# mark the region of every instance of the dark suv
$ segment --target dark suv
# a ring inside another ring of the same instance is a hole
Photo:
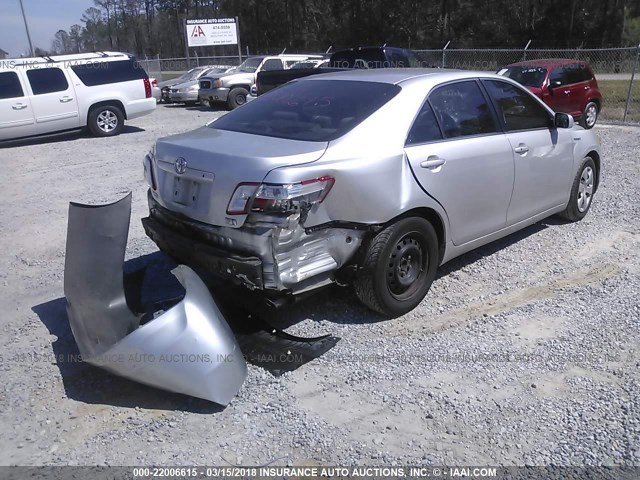
[[[568,113],[578,119],[584,128],[589,129],[594,126],[602,106],[603,99],[593,72],[590,66],[585,62],[567,59],[541,59],[511,64],[497,72],[522,84],[539,97],[555,111]]]

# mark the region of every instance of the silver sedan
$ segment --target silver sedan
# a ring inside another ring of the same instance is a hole
[[[298,79],[192,132],[159,139],[144,161],[149,190],[150,216],[142,220],[147,233],[162,250],[187,264],[205,269],[251,289],[260,290],[273,302],[332,283],[352,284],[359,299],[371,309],[391,318],[409,312],[423,300],[436,274],[439,264],[557,213],[569,221],[581,220],[587,213],[599,183],[602,156],[596,135],[575,125],[570,115],[555,113],[515,81],[492,74],[442,70],[382,69],[338,72]]]

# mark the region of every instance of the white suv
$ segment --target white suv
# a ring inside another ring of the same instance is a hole
[[[129,54],[115,52],[94,53],[45,57],[0,60],[0,141],[86,127],[97,136],[113,136],[121,132],[125,121],[151,113],[156,107],[156,101],[152,95],[152,87],[146,72]]]

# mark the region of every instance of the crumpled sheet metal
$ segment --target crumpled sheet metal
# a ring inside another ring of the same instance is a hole
[[[172,272],[186,290],[185,297],[173,307],[147,323],[140,325],[141,316],[132,312],[127,304],[124,284],[123,265],[127,240],[131,207],[131,193],[124,198],[109,205],[93,206],[71,203],[69,209],[64,284],[68,316],[72,331],[83,360],[116,374],[145,384],[227,405],[239,390],[247,375],[246,363],[232,332],[203,282],[194,271],[182,264]]]

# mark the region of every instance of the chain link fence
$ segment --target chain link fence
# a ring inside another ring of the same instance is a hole
[[[605,49],[526,49],[522,50],[504,49],[457,49],[415,50],[423,65],[433,67],[495,72],[506,65],[521,61],[541,59],[568,59],[586,61],[592,66],[604,99],[600,119],[612,122],[640,123],[640,47]]]
[[[599,86],[604,98],[600,119],[605,121],[640,124],[640,46],[628,48],[598,49],[435,49],[414,50],[422,65],[426,67],[447,68],[495,72],[506,65],[520,61],[540,59],[569,59],[587,61],[594,70]],[[237,66],[241,59],[237,56],[216,56],[181,58],[148,58],[139,61],[150,75],[160,80],[172,78],[194,67],[205,65]]]

